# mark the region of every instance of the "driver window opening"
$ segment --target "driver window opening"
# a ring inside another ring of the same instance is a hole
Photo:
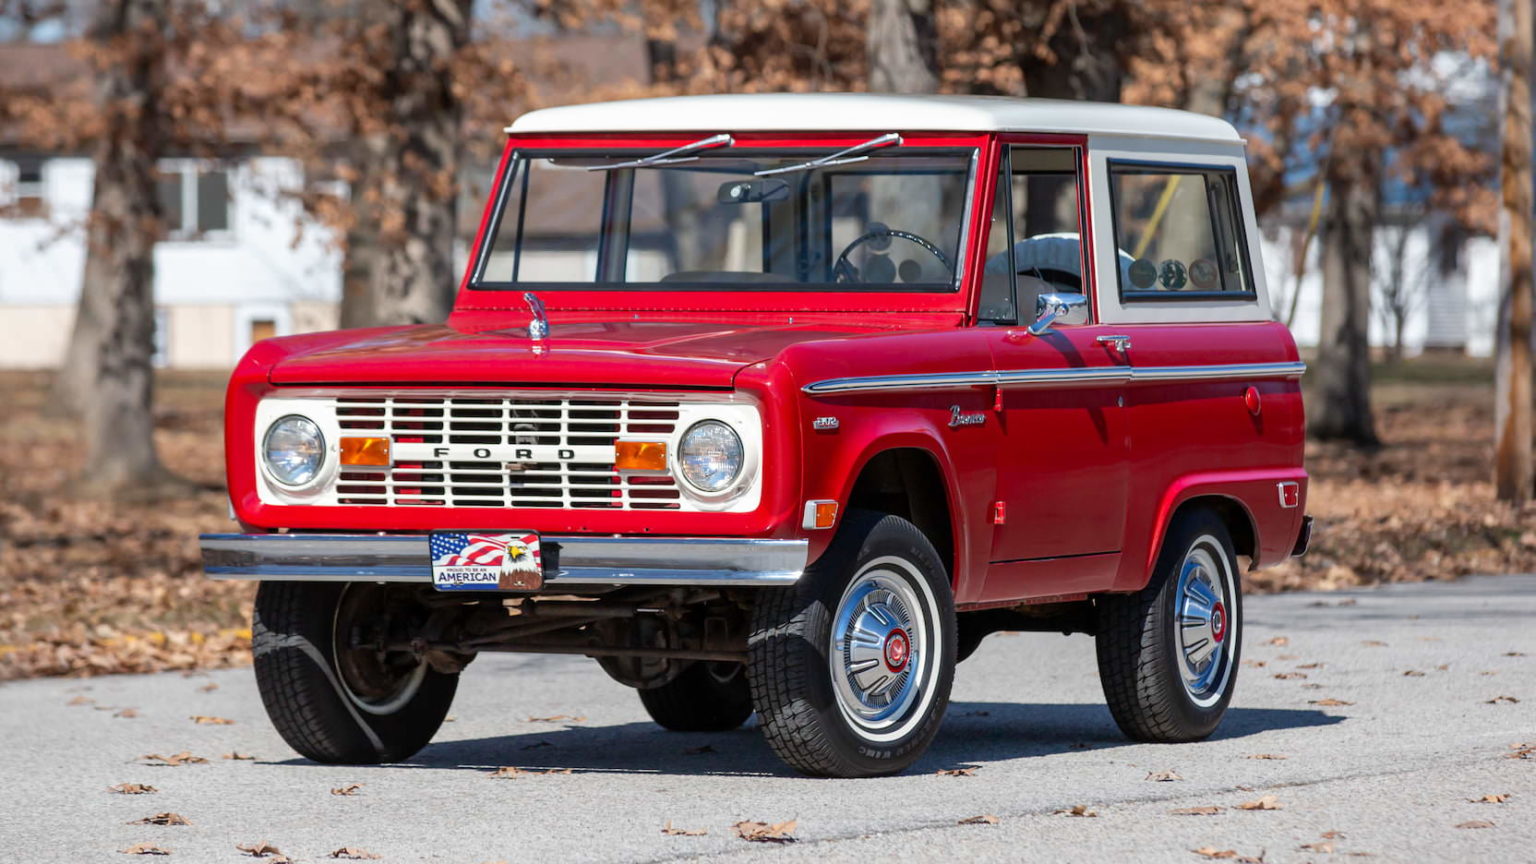
[[[1080,231],[1078,153],[1075,148],[1011,147],[1000,174],[983,277],[981,319],[1000,324],[1034,320],[1037,297],[1049,293],[1086,293],[1083,280],[1084,264]]]

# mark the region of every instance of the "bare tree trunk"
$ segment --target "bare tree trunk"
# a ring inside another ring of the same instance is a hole
[[[936,93],[939,81],[936,28],[929,0],[875,0],[869,14],[866,38],[869,90],[873,92],[907,93]]]
[[[1499,29],[1502,84],[1500,94],[1502,123],[1501,168],[1502,205],[1499,222],[1501,257],[1501,303],[1496,372],[1496,425],[1495,478],[1498,499],[1523,504],[1531,498],[1533,478],[1532,433],[1533,429],[1532,352],[1533,273],[1532,268],[1532,66],[1533,20],[1531,0],[1499,0]]]
[[[165,45],[160,38],[167,26],[168,0],[103,0],[88,29],[90,41],[112,55],[96,70],[96,102],[104,128],[94,151],[95,168],[92,212],[88,221],[82,290],[70,346],[56,383],[57,400],[80,414],[86,453],[79,487],[89,494],[123,497],[151,496],[172,479],[160,464],[153,439],[154,247],[162,228],[155,182],[155,166],[163,145],[161,97],[165,83]]]
[[[451,310],[457,280],[454,247],[462,101],[454,91],[451,67],[457,53],[468,44],[473,0],[423,0],[409,3],[370,0],[362,11],[368,20],[381,23],[390,46],[388,66],[382,71],[381,91],[386,102],[384,133],[367,141],[354,196],[361,217],[374,223],[349,232],[349,252],[361,259],[344,266],[363,281],[344,294],[343,321],[350,325],[442,322]]]
[[[1125,74],[1124,63],[1116,49],[1130,33],[1128,4],[1108,4],[1088,10],[1078,4],[1067,4],[1066,20],[1049,39],[1050,56],[1034,50],[1035,46],[1021,43],[1018,47],[1019,62],[1028,96],[1108,102],[1120,102]],[[1026,28],[1039,28],[1050,4],[1038,3],[1025,7]]]
[[[1322,234],[1323,304],[1318,359],[1315,369],[1316,395],[1308,409],[1308,431],[1317,438],[1344,440],[1363,446],[1378,445],[1369,393],[1371,376],[1368,335],[1370,316],[1372,237],[1379,210],[1379,188],[1371,169],[1333,178],[1330,184],[1328,214]],[[1379,155],[1361,153],[1357,166],[1378,165]]]

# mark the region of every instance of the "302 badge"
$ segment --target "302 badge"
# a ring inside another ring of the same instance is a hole
[[[539,534],[530,532],[491,533],[471,532],[433,532],[429,541],[434,588],[443,591],[536,591],[543,586],[543,566]]]

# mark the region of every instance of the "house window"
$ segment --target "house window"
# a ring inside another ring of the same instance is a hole
[[[5,216],[12,218],[44,218],[48,215],[43,174],[43,159],[34,157],[28,158],[24,157],[8,163],[0,163],[0,202]]]
[[[219,239],[228,233],[230,226],[229,180],[227,171],[195,160],[167,160],[161,162],[157,174],[157,190],[168,237],[175,240],[206,239]]]

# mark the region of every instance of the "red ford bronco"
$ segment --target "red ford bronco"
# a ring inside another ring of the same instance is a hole
[[[1152,108],[995,98],[801,94],[656,99],[534,111],[515,121],[453,313],[445,324],[320,333],[261,341],[241,361],[228,388],[226,448],[230,495],[241,532],[201,538],[209,576],[260,580],[254,623],[255,677],[272,722],[298,753],[331,764],[404,760],[429,742],[447,713],[460,673],[480,651],[589,655],[670,730],[726,730],[756,714],[771,748],[802,773],[848,777],[897,773],[922,755],[944,716],[955,666],[994,630],[1092,633],[1108,706],[1125,734],[1142,741],[1192,741],[1213,732],[1233,695],[1242,634],[1241,572],[1303,553],[1308,541],[1300,361],[1290,333],[1271,317],[1241,138],[1223,120]]]

